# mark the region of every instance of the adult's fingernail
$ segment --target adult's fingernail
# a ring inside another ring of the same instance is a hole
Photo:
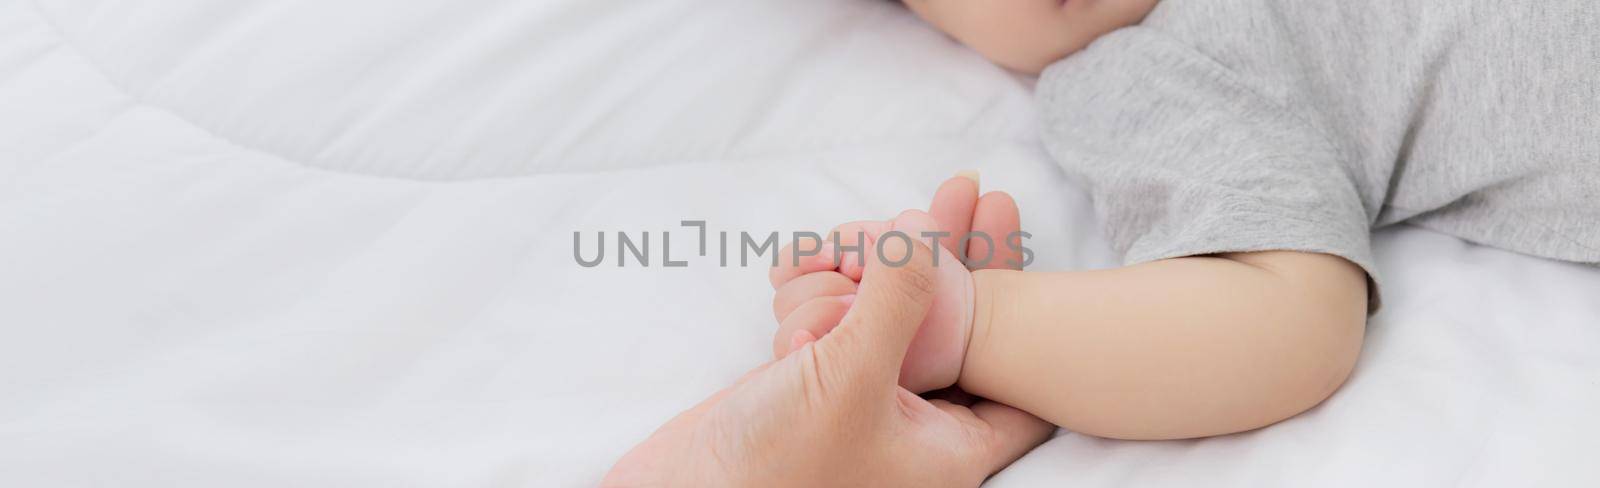
[[[975,170],[961,170],[956,173],[956,176],[960,177],[965,178],[971,181],[976,185],[980,185],[980,179],[979,172]]]

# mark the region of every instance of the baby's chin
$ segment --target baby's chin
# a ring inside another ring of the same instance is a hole
[[[992,52],[985,52],[979,49],[979,53],[991,62],[997,65],[1014,72],[1030,75],[1038,75],[1047,67],[1065,57],[1073,51],[1060,52],[1063,50],[1030,49],[1026,50],[989,50]]]

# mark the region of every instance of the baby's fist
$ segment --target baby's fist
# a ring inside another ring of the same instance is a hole
[[[913,210],[903,213],[893,221],[845,224],[836,230],[845,249],[860,244],[862,252],[843,252],[839,265],[828,270],[811,271],[780,282],[787,277],[774,272],[774,282],[779,287],[774,299],[774,311],[781,323],[773,343],[775,355],[780,357],[808,341],[823,336],[835,326],[849,309],[864,260],[875,259],[889,266],[904,265],[886,259],[878,250],[894,246],[910,247],[912,239],[920,241],[937,252],[935,259],[934,301],[917,335],[908,349],[902,368],[900,383],[911,391],[927,391],[953,385],[959,375],[972,323],[973,285],[971,274],[954,254],[936,243],[938,228],[933,218],[925,212]],[[801,258],[801,267],[817,268],[832,267],[837,249],[831,241],[820,254]]]

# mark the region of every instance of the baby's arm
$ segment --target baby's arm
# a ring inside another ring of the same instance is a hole
[[[1049,273],[991,270],[976,271],[976,309],[971,337],[958,382],[968,392],[1015,406],[1071,430],[1104,437],[1128,439],[1175,439],[1225,434],[1265,426],[1307,410],[1329,396],[1346,379],[1360,351],[1366,316],[1367,284],[1362,270],[1344,259],[1324,254],[1278,251],[1169,259],[1116,269]]]

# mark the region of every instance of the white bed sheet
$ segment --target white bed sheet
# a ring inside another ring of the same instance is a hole
[[[1022,205],[1041,271],[1113,265],[1085,199],[1037,146],[1027,82],[995,69],[885,2],[866,0],[653,1],[525,0],[164,1],[0,0],[0,486],[579,486],[593,484],[615,458],[666,419],[765,359],[772,322],[764,269],[718,268],[714,257],[691,258],[689,268],[579,267],[572,258],[572,232],[680,230],[679,220],[706,219],[712,231],[805,231],[921,205],[936,182],[959,168],[980,167],[987,186],[1010,189]],[[1600,485],[1600,353],[1600,269],[1517,256],[1411,227],[1375,239],[1387,298],[1352,381],[1323,406],[1277,426],[1239,435],[1187,442],[1119,442],[1063,433],[990,481],[994,486],[1075,485]]]

